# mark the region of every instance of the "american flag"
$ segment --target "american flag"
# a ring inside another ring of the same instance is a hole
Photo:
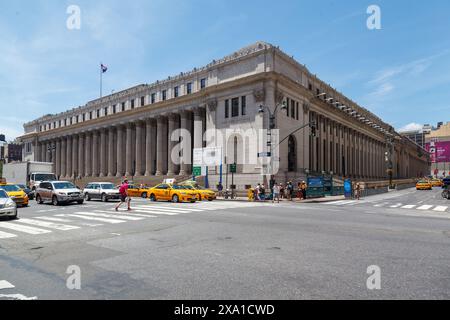
[[[108,70],[107,66],[106,66],[102,64],[101,63],[101,67],[102,73],[108,72],[106,71]]]

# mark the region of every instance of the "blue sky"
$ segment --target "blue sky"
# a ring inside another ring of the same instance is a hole
[[[104,93],[116,91],[142,83],[148,83],[205,65],[238,49],[260,40],[276,45],[308,67],[310,71],[361,105],[367,108],[398,129],[409,125],[450,121],[450,2],[446,0],[423,1],[389,0],[304,1],[168,0],[95,1],[27,0],[8,1],[0,0],[0,130],[10,140],[22,133],[22,124],[48,113],[57,113],[86,103],[99,95],[99,61],[110,67],[104,78]],[[381,8],[382,30],[370,30],[366,27],[367,7],[374,4]],[[78,5],[81,10],[81,30],[68,30],[66,26],[68,5]]]

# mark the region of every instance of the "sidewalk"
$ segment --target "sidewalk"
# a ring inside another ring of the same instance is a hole
[[[284,202],[290,203],[288,202],[297,203],[319,203],[330,202],[334,201],[345,200],[345,196],[328,196],[328,197],[303,200],[299,200],[295,199],[292,201],[290,201],[286,199],[280,199],[280,204],[281,202],[285,203]],[[236,197],[238,198],[232,200],[230,199],[225,199],[222,197],[217,197],[216,201],[239,201],[250,202],[247,197]],[[265,200],[267,201],[251,201],[253,202],[270,203],[273,201],[269,200]]]

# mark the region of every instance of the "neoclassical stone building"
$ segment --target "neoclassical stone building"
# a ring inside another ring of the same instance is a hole
[[[63,179],[81,179],[85,182],[94,180],[117,181],[125,175],[138,182],[155,183],[168,176],[187,180],[192,173],[192,148],[222,147],[224,164],[237,162],[235,181],[238,188],[264,181],[263,168],[268,159],[257,157],[258,153],[267,151],[267,134],[260,129],[269,129],[270,112],[275,114],[275,126],[280,132],[271,134],[285,141],[278,146],[271,144],[275,154],[271,161],[279,161],[279,169],[275,175],[277,181],[305,179],[306,172],[332,172],[337,176],[346,176],[364,180],[386,180],[386,140],[389,135],[394,139],[393,162],[394,177],[401,178],[414,177],[429,171],[426,152],[409,140],[400,137],[392,127],[364,108],[359,106],[309,72],[307,68],[274,46],[263,42],[258,42],[220,60],[215,60],[204,67],[151,84],[144,84],[89,102],[85,105],[56,115],[47,115],[24,125],[25,133],[21,138],[24,144],[24,160],[54,162],[56,174]],[[209,166],[209,182],[214,185],[219,179],[220,166]],[[294,133],[297,128],[314,121],[318,127],[313,137],[309,126]],[[225,164],[222,171],[224,184],[227,170]]]

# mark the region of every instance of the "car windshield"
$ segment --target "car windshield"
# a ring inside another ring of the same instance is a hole
[[[1,187],[0,185],[0,189],[2,189],[6,191],[7,192],[12,192],[21,191],[21,190],[18,186],[14,185],[2,185]]]
[[[62,189],[73,189],[77,188],[71,183],[67,182],[63,182],[59,183],[55,183],[54,185],[54,188],[59,190]]]
[[[188,186],[174,185],[171,187],[176,190],[186,190],[190,189]]]
[[[4,190],[0,189],[0,198],[8,198],[8,195]]]
[[[35,181],[54,181],[56,180],[56,176],[53,174],[35,174]]]
[[[112,184],[101,184],[102,189],[108,190],[112,190],[116,187]]]
[[[427,184],[428,182],[429,181],[421,180],[417,183],[420,183]]]
[[[17,186],[22,189],[25,189],[28,188],[24,185],[18,184]]]

